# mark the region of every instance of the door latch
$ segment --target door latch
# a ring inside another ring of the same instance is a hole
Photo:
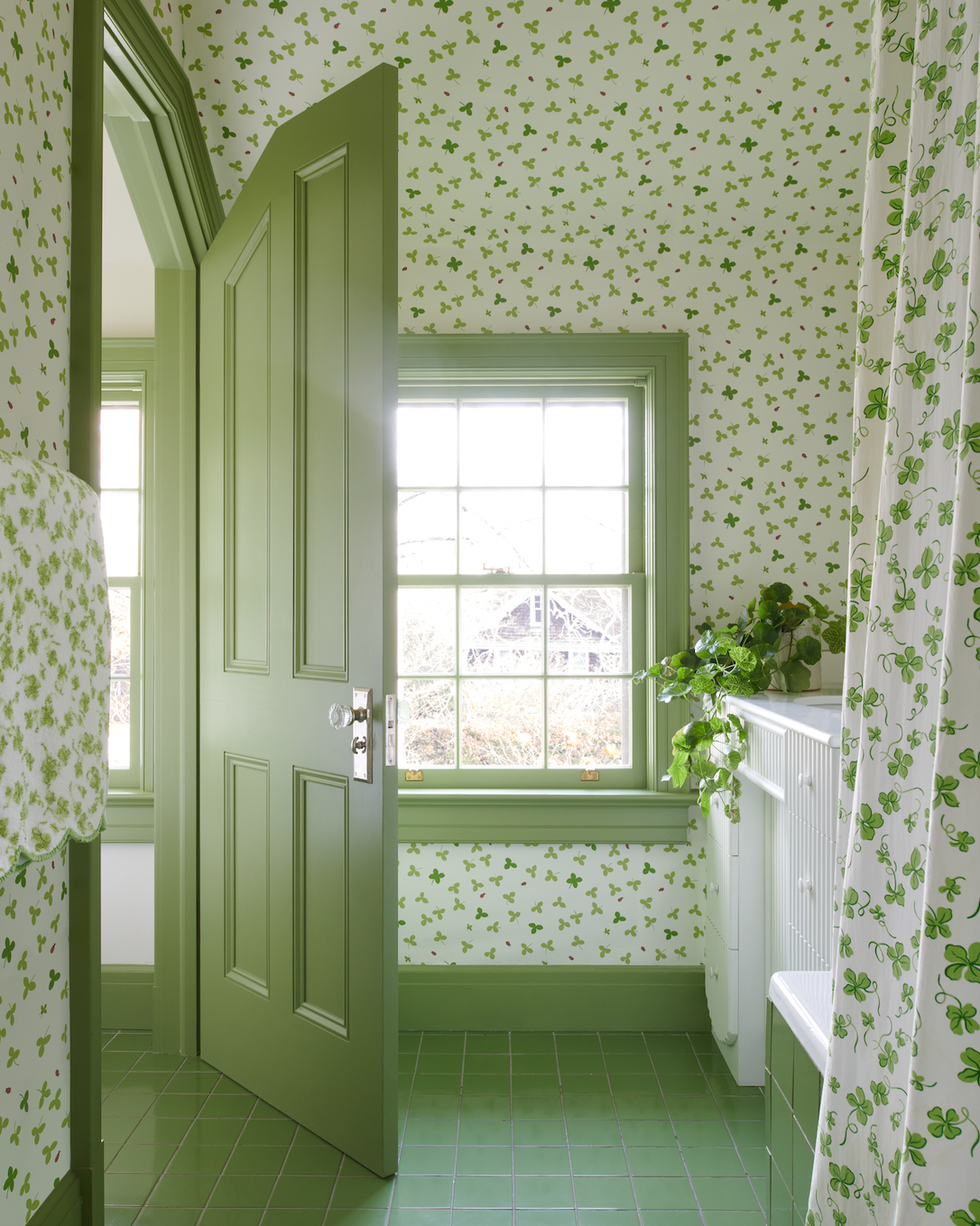
[[[352,777],[358,781],[372,783],[372,710],[373,700],[372,689],[353,687],[353,706],[337,703],[332,704],[328,712],[328,719],[332,727],[338,730],[348,727],[353,727],[351,747],[353,758]]]

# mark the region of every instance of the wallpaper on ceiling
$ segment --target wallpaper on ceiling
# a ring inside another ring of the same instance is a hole
[[[72,15],[60,0],[15,0],[0,7],[0,290],[0,449],[67,467],[68,411],[68,316],[70,233],[71,61]],[[0,1220],[25,1223],[70,1165],[68,1122],[69,1027],[68,1016],[67,863],[63,852],[50,861],[25,866],[0,886],[0,1089]]]
[[[0,449],[67,466],[68,412],[68,304],[70,269],[71,18],[66,6],[58,0],[16,0],[0,12],[0,97],[4,106],[0,131],[0,336]]]
[[[869,26],[860,0],[806,5],[780,0],[675,0],[639,7],[630,0],[498,0],[493,6],[453,0],[348,0],[321,6],[301,0],[232,0],[225,5],[144,0],[192,81],[221,192],[231,203],[275,126],[382,60],[401,69],[401,324],[409,332],[688,330],[691,336],[692,606],[697,617],[735,612],[763,581],[789,576],[821,598],[842,592],[842,520],[847,513],[850,396]]]
[[[692,822],[690,845],[459,844],[455,845],[408,844],[400,846],[399,887],[399,961],[416,964],[611,964],[642,965],[699,963],[704,955],[703,886],[700,864],[705,855],[696,822]]]
[[[70,1166],[69,1123],[69,1035],[67,849],[63,848],[52,860],[25,864],[0,885],[0,1083],[0,1216],[4,1223],[26,1223]]]
[[[143,0],[191,79],[221,192],[229,207],[276,126],[383,60],[400,66],[400,314],[403,330],[420,332],[686,331],[690,334],[691,546],[692,621],[733,615],[764,581],[787,578],[797,592],[843,602],[843,540],[849,501],[850,395],[870,31],[863,2],[801,4],[790,0],[671,0],[641,7],[632,0],[503,0],[479,5],[457,0],[349,0],[311,5],[302,0],[233,0],[223,4]],[[402,848],[403,956],[483,963],[492,947],[495,960],[634,959],[663,951],[667,966],[704,956],[691,894],[674,863],[687,855],[654,848],[657,890],[624,888],[630,918],[606,897],[620,861],[604,848],[561,849],[560,862],[584,855],[577,892],[539,848],[486,847],[490,867],[465,849],[427,845],[415,853]],[[549,868],[558,875],[565,903],[595,889],[604,917],[574,903],[583,920],[563,929]],[[544,867],[525,887],[510,888],[507,858]],[[690,853],[698,859],[703,836],[694,828]],[[547,910],[549,930],[530,933]],[[647,917],[656,918],[650,943],[645,938]]]

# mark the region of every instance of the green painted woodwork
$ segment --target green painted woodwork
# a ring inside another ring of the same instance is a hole
[[[31,1226],[85,1226],[92,1218],[86,1218],[83,1199],[82,1182],[75,1170],[69,1170],[61,1179],[54,1189],[30,1217]]]
[[[593,791],[585,784],[578,790],[510,790],[466,791],[401,789],[399,795],[399,839],[404,842],[464,842],[468,841],[518,843],[557,841],[574,843],[623,842],[642,844],[688,842],[689,797],[638,790]]]
[[[556,1031],[706,1031],[710,1026],[704,987],[704,967],[540,966],[502,967],[496,966],[399,966],[399,1020],[402,1030]]]
[[[476,388],[487,382],[535,383],[560,388],[573,380],[606,385],[625,382],[643,390],[645,455],[635,456],[644,493],[643,522],[632,531],[642,537],[641,558],[646,575],[646,633],[636,665],[661,658],[688,637],[689,540],[687,336],[679,333],[662,335],[635,333],[627,335],[530,336],[497,335],[403,336],[399,338],[399,384],[405,394],[424,388]],[[545,794],[516,796],[509,816],[504,792],[468,800],[458,789],[451,800],[439,803],[433,793],[440,786],[459,789],[459,781],[428,772],[423,782],[425,790],[402,786],[399,798],[401,839],[491,838],[484,825],[494,807],[494,828],[519,841],[549,838],[591,842],[601,838],[632,838],[638,841],[687,841],[687,792],[679,793],[661,779],[671,758],[670,738],[684,720],[678,704],[656,704],[651,686],[636,698],[646,706],[646,734],[645,793],[634,793],[629,802],[616,802],[610,789],[600,798],[574,781],[576,818],[555,798]],[[642,795],[646,796],[647,825],[642,823]],[[622,807],[625,803],[633,809],[627,822]]]
[[[153,1005],[154,968],[148,965],[106,964],[101,967],[101,986],[102,1028],[109,1029],[148,1030],[152,1027]]]
[[[222,223],[224,216],[189,80],[147,12],[139,0],[105,0],[104,50],[106,65],[106,126],[155,263],[158,267],[191,269],[199,263]]]
[[[350,735],[331,731],[326,718],[331,702],[350,703],[352,684],[373,687],[376,721],[393,676],[392,641],[384,619],[394,595],[381,561],[391,546],[383,524],[385,449],[395,397],[395,207],[396,73],[384,65],[278,128],[201,266],[200,575],[201,737],[201,1052],[204,1058],[379,1174],[390,1174],[396,1166],[396,795],[375,737],[374,785],[350,782]]]
[[[76,0],[74,16],[71,188],[73,245],[70,307],[69,424],[70,470],[97,489],[100,362],[101,272],[102,70],[101,47],[102,8],[91,0]],[[55,1202],[52,1221],[78,1222],[82,1226],[100,1226],[104,1219],[100,1084],[100,839],[87,843],[71,842],[69,852],[70,1093],[70,1169],[77,1181],[78,1197],[74,1199],[68,1186]]]

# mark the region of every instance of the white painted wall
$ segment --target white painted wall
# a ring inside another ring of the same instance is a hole
[[[102,887],[101,891],[102,963],[152,965],[154,961],[154,848],[152,844],[138,843],[103,843],[101,849]]]
[[[141,338],[154,336],[154,267],[108,136],[103,137],[103,195],[102,336],[116,338]]]

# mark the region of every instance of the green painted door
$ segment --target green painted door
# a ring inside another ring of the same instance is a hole
[[[396,798],[383,766],[383,696],[392,690],[389,507],[390,468],[384,448],[396,394],[396,72],[383,65],[277,128],[202,264],[200,482],[201,797],[200,802],[201,1046],[204,1059],[380,1175],[396,1167]],[[373,784],[352,779],[351,730],[334,731],[327,719],[331,703],[351,704],[353,686],[374,689]]]

